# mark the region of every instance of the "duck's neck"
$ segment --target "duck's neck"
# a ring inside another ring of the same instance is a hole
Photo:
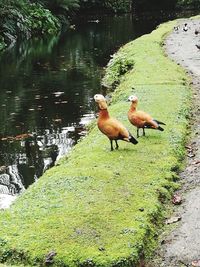
[[[132,103],[130,107],[130,111],[134,112],[135,111],[136,111],[137,106],[137,102],[133,102],[135,103]]]
[[[99,112],[99,120],[106,119],[108,119],[109,118],[109,114],[107,109],[100,109]]]

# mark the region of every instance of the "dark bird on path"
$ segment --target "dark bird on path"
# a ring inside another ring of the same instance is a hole
[[[97,93],[94,97],[95,102],[98,104],[99,110],[99,115],[97,123],[99,130],[109,138],[111,146],[111,151],[113,151],[113,140],[114,140],[116,145],[116,149],[118,149],[118,145],[117,140],[121,140],[135,144],[139,143],[138,142],[130,133],[121,122],[114,118],[110,117],[109,113],[108,112],[106,100],[103,95]]]
[[[198,49],[199,51],[200,49],[200,44],[195,44],[195,45]]]
[[[196,37],[200,32],[200,29],[198,28],[196,28],[194,34],[195,32]]]
[[[188,27],[186,22],[183,27],[183,31],[187,32],[188,31]]]
[[[149,114],[143,111],[138,111],[137,109],[138,99],[136,96],[132,95],[127,100],[132,102],[130,108],[128,112],[128,118],[131,124],[133,124],[136,128],[137,126],[137,137],[139,137],[139,129],[142,128],[143,130],[143,136],[145,136],[145,128],[158,130],[160,131],[164,131],[164,129],[159,125],[164,125],[166,124],[162,122],[152,118]]]

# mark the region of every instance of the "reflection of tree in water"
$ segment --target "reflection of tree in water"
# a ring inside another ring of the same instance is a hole
[[[74,142],[69,136],[68,130],[62,131],[62,132],[57,130],[52,132],[45,135],[33,135],[21,140],[16,140],[16,137],[14,138],[9,137],[7,141],[5,137],[0,142],[0,147],[1,151],[0,156],[0,193],[9,194],[14,194],[22,192],[26,188],[40,177],[44,172],[46,170],[53,166],[58,156],[60,157],[68,152]]]
[[[8,166],[1,166],[0,171],[0,193],[9,194],[14,194],[22,192],[24,189],[21,179],[22,178],[18,171],[17,165],[12,165]]]

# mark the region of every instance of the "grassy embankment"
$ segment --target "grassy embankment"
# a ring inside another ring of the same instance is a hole
[[[187,119],[190,100],[190,92],[186,75],[183,70],[164,55],[162,47],[163,38],[173,27],[176,22],[172,22],[162,25],[149,35],[145,35],[121,48],[109,65],[104,83],[113,84],[118,78],[118,73],[122,73],[129,68],[129,72],[121,76],[121,81],[114,94],[112,104],[109,108],[110,113],[124,123],[135,136],[136,130],[129,123],[127,119],[127,113],[130,103],[126,102],[128,96],[133,93],[139,97],[139,107],[149,112],[156,118],[167,123],[164,132],[153,131],[149,130],[146,137],[139,138],[139,144],[135,146],[121,141],[119,150],[111,152],[109,141],[99,131],[96,127],[91,130],[88,136],[75,147],[69,157],[61,160],[60,165],[51,169],[24,193],[9,210],[0,212],[0,261],[24,263],[26,265],[38,265],[44,261],[45,255],[52,251],[57,253],[54,259],[54,266],[136,266],[140,258],[149,254],[155,244],[155,240],[163,215],[163,201],[170,197],[170,193],[176,186],[177,172],[181,166],[181,162],[184,157],[184,143],[187,132]],[[136,88],[132,92],[132,87]]]

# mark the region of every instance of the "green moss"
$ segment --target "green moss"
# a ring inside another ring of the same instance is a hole
[[[187,119],[190,100],[190,91],[187,84],[188,80],[184,71],[164,55],[162,47],[163,38],[172,29],[176,21],[162,25],[153,32],[125,45],[114,58],[119,58],[121,54],[129,60],[133,60],[135,67],[120,77],[120,83],[113,95],[112,104],[109,108],[110,114],[121,120],[134,134],[135,130],[129,123],[127,119],[127,112],[130,104],[126,102],[128,96],[133,93],[139,95],[139,107],[150,113],[156,118],[167,123],[164,132],[149,131],[146,137],[141,137],[137,146],[121,141],[119,150],[111,152],[108,139],[100,133],[96,126],[91,129],[89,135],[76,145],[68,157],[61,160],[57,166],[47,171],[44,176],[24,193],[9,210],[0,213],[0,223],[1,227],[0,262],[24,263],[26,265],[39,265],[44,263],[45,256],[51,251],[55,251],[54,266],[107,266],[136,266],[140,259],[150,254],[156,243],[155,238],[160,228],[163,216],[163,202],[170,198],[172,191],[178,186],[175,182],[177,178],[176,172],[181,168],[184,152],[183,147],[187,131]],[[115,64],[109,64],[104,81],[110,84],[116,81],[110,79],[112,72],[118,71]]]

